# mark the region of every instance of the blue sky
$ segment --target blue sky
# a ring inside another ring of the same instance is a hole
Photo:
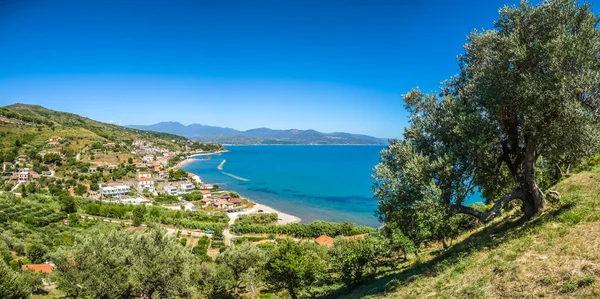
[[[499,7],[519,1],[334,1],[280,1],[172,0],[168,1],[60,0],[45,1],[25,0],[0,0],[0,106],[17,102],[39,104],[51,109],[72,112],[98,120],[129,124],[150,124],[162,121],[178,121],[185,124],[196,123],[244,129],[257,127],[311,129],[327,132],[343,131],[385,137],[400,137],[407,122],[406,112],[402,108],[401,95],[416,85],[426,91],[436,90],[439,83],[457,72],[456,56],[460,54],[467,34],[474,29],[491,29]]]

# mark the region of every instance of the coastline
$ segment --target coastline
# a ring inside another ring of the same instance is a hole
[[[233,224],[238,215],[243,214],[258,213],[259,210],[261,210],[265,213],[277,213],[279,218],[277,224],[281,225],[291,223],[300,223],[302,219],[299,217],[289,214],[281,212],[271,207],[260,203],[248,198],[246,198],[254,204],[254,206],[246,211],[234,213],[226,213],[230,218],[230,224]],[[227,152],[229,151],[227,150],[210,153],[206,153],[190,155],[190,156],[173,167],[175,169],[179,169],[194,161],[193,160],[192,157],[199,156],[204,156],[217,154]]]
[[[181,161],[174,166],[170,167],[173,169],[178,169],[188,164],[193,161],[192,157],[203,156],[208,156],[216,154],[225,153],[230,151],[226,150],[221,150],[223,151],[219,151],[210,153],[205,153],[193,154],[187,157],[185,160]]]

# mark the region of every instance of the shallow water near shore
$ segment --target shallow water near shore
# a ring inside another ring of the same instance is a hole
[[[373,198],[371,174],[373,167],[379,162],[379,153],[385,146],[307,146],[227,146],[228,152],[217,155],[192,157],[193,161],[183,166],[184,170],[197,174],[206,182],[215,183],[227,189],[234,190],[246,197],[286,213],[300,217],[304,224],[315,220],[336,221],[347,221],[361,225],[380,226],[374,212],[377,207],[377,200]],[[217,169],[222,163],[222,170]]]

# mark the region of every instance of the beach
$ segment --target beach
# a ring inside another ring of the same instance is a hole
[[[277,213],[279,218],[277,224],[281,225],[291,223],[297,223],[301,222],[301,218],[275,210],[275,209],[266,205],[254,202],[256,203],[253,207],[242,212],[228,213],[228,215],[230,218],[230,224],[233,224],[238,215],[245,214],[258,213],[259,209],[263,211],[262,213]]]

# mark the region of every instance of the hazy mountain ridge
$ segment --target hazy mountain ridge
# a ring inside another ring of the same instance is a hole
[[[387,140],[366,135],[339,132],[331,133],[323,133],[312,129],[306,130],[291,129],[285,130],[280,130],[265,128],[257,128],[244,131],[237,130],[230,128],[193,124],[187,126],[177,122],[161,122],[153,125],[129,125],[125,127],[142,130],[146,130],[176,134],[192,139],[207,142],[216,142],[226,144],[387,144]]]

